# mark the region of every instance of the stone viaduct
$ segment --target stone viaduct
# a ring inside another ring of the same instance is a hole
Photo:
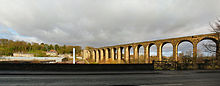
[[[218,41],[219,39],[219,35],[215,33],[210,33],[212,34],[208,34],[189,36],[176,38],[172,38],[159,40],[149,41],[133,43],[128,44],[124,44],[112,46],[101,47],[99,48],[89,49],[89,58],[91,58],[91,61],[94,62],[102,64],[106,64],[105,63],[105,61],[109,60],[118,62],[115,64],[130,64],[134,63],[135,64],[139,63],[139,59],[138,61],[134,61],[134,59],[138,59],[139,57],[139,49],[142,45],[144,48],[144,63],[151,63],[150,52],[150,48],[152,45],[156,45],[157,47],[157,57],[159,61],[162,61],[162,47],[167,43],[171,43],[173,47],[173,55],[174,61],[178,61],[178,48],[179,44],[186,41],[190,42],[193,46],[193,63],[196,63],[197,57],[197,44],[201,41],[207,39],[213,40],[216,44],[217,46],[216,51],[220,50],[219,49],[218,47],[219,45]],[[129,58],[131,57],[130,52],[131,54],[130,49],[133,48],[133,59]],[[124,49],[124,54],[122,53],[122,49]],[[100,63],[101,61],[104,62],[104,63]],[[122,56],[123,54],[123,58]]]

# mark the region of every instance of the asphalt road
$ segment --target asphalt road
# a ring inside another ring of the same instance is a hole
[[[201,71],[135,71],[113,72],[42,72],[20,71],[0,71],[0,86],[52,86],[89,86],[93,85],[94,86],[117,85],[146,86],[220,86],[220,71],[203,71],[199,70]]]

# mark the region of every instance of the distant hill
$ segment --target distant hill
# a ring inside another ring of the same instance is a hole
[[[14,52],[15,53],[30,53],[35,55],[33,56],[37,56],[39,57],[44,56],[48,56],[44,53],[51,50],[54,50],[58,52],[58,54],[68,54],[72,53],[72,49],[75,48],[76,48],[76,55],[79,56],[80,56],[80,54],[82,50],[81,46],[77,46],[65,45],[61,46],[57,44],[56,45],[40,43],[41,44],[37,43],[31,42],[33,43],[31,43],[23,41],[16,41],[5,39],[0,39],[0,56],[12,56]]]

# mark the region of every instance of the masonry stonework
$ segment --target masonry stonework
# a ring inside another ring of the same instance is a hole
[[[97,48],[91,49],[88,51],[92,52],[90,56],[92,56],[92,59],[94,59],[94,61],[101,64],[105,64],[105,61],[109,60],[118,62],[116,63],[119,64],[128,64],[132,63],[136,64],[140,63],[139,56],[139,49],[142,45],[144,48],[144,62],[147,63],[151,63],[150,50],[151,45],[156,45],[157,47],[157,59],[158,57],[159,61],[162,61],[162,47],[167,43],[171,43],[173,47],[173,53],[174,61],[178,62],[178,47],[180,43],[187,41],[193,44],[193,63],[196,63],[197,57],[197,46],[200,41],[207,39],[213,40],[216,44],[217,46],[216,50],[218,51],[216,52],[220,52],[219,45],[219,41],[218,34],[214,33],[211,34],[207,34],[190,36],[176,38],[172,38],[159,40],[149,41],[133,43],[128,44],[124,44],[112,46],[108,46]],[[219,53],[216,53],[216,56],[218,60],[219,65],[220,63],[220,58]],[[131,57],[131,53],[130,49],[133,48],[133,60]],[[122,48],[124,51],[124,53],[122,53]],[[139,60],[134,60],[137,59]],[[123,55],[123,59],[122,57]]]

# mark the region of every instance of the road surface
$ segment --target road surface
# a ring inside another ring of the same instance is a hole
[[[75,86],[110,86],[124,85],[137,86],[220,86],[220,71],[213,71],[201,70],[199,71],[135,71],[113,72],[42,72],[20,71],[0,71],[0,86],[18,86],[16,85],[23,86]]]

